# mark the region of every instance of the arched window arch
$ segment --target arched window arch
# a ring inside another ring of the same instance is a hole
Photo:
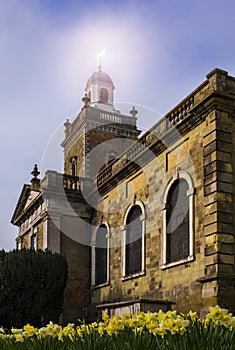
[[[123,262],[123,278],[130,276],[137,275],[144,273],[145,249],[145,242],[144,238],[145,234],[145,218],[144,207],[142,203],[135,201],[135,203],[129,207],[126,213],[124,221],[124,236],[123,253],[124,257]]]
[[[100,101],[98,102],[105,104],[109,103],[108,102],[108,90],[105,88],[101,88],[100,91]]]
[[[171,179],[165,191],[163,199],[164,203],[163,210],[163,232],[162,241],[163,245],[162,250],[162,268],[189,261],[193,259],[193,199],[194,189],[192,180],[189,174],[182,172],[178,172],[177,176]]]
[[[103,222],[96,229],[92,243],[92,284],[95,285],[100,285],[109,281],[109,228],[107,224]]]

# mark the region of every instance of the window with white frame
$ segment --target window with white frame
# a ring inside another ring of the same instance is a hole
[[[194,190],[192,181],[190,175],[184,172],[179,172],[175,178],[172,178],[168,185],[164,195],[163,220],[163,229],[162,266],[162,268],[189,261],[193,259],[193,198]]]
[[[124,235],[123,256],[124,254],[123,265],[123,278],[140,274],[144,272],[145,246],[144,240],[145,228],[145,223],[144,208],[141,202],[141,206],[136,203],[130,207],[126,214],[125,218]]]
[[[37,235],[36,234],[32,234],[31,237],[30,242],[30,246],[31,248],[36,250],[37,248]]]
[[[95,240],[93,241],[92,248],[92,275],[93,273],[92,280],[92,284],[95,285],[100,285],[104,283],[108,282],[109,276],[109,232],[108,227],[103,222],[98,228],[96,231],[95,236]]]

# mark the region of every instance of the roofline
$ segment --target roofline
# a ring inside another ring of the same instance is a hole
[[[26,213],[31,207],[35,205],[35,204],[41,196],[42,193],[41,190],[35,190],[34,188],[34,191],[39,193],[39,195],[35,197],[31,203],[27,206],[27,208],[22,211],[20,209],[21,203],[24,197],[29,190],[31,190],[31,185],[29,184],[24,184],[21,194],[19,198],[13,214],[11,219],[10,223],[17,226],[17,224],[19,221]]]

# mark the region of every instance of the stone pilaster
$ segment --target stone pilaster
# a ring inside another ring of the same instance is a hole
[[[54,216],[52,218],[51,214],[50,217],[47,218],[47,231],[48,229],[47,240],[48,244],[47,248],[54,253],[61,253],[61,246],[60,242],[61,238],[60,225],[60,217]]]
[[[204,132],[203,143],[204,169],[204,187],[205,209],[204,229],[205,241],[205,248],[204,252],[205,258],[205,275],[203,281],[203,287],[202,294],[204,305],[218,304],[220,300],[220,287],[225,279],[233,279],[234,273],[234,246],[233,223],[233,197],[232,152],[232,125],[229,113],[224,111],[213,110],[207,117],[207,125]]]

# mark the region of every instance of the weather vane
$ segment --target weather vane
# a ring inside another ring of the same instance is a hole
[[[98,59],[98,63],[97,66],[100,71],[102,67],[101,59],[104,55],[106,53],[106,49],[102,49],[104,50],[99,50],[99,52],[96,57]]]

